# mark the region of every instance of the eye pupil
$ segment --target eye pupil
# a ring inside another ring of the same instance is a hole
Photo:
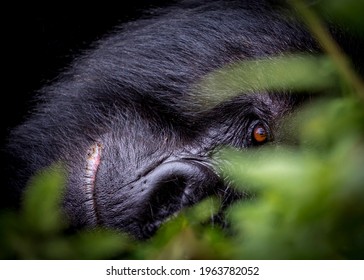
[[[268,136],[268,134],[265,128],[261,125],[258,125],[254,128],[253,133],[253,138],[256,142],[261,143],[265,142],[267,140]]]

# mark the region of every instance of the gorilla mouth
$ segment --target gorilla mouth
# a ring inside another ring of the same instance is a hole
[[[86,198],[86,203],[90,210],[91,209],[93,213],[96,213],[96,203],[94,194],[95,190],[95,185],[96,175],[101,161],[101,157],[102,147],[101,143],[94,143],[87,151],[87,156],[83,184],[83,188]]]

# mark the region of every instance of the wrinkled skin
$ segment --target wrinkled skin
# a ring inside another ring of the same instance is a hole
[[[76,59],[70,68],[60,76],[56,82],[43,88],[39,96],[40,101],[31,117],[13,131],[10,137],[8,148],[10,161],[15,168],[11,178],[12,188],[22,190],[30,177],[37,171],[55,162],[62,162],[68,171],[67,188],[63,205],[73,227],[92,227],[97,225],[116,228],[140,238],[150,237],[168,217],[185,207],[193,204],[210,195],[217,195],[225,205],[245,195],[234,192],[213,167],[212,155],[222,146],[229,146],[241,149],[247,149],[277,140],[275,131],[280,121],[300,103],[302,96],[293,96],[288,94],[260,92],[240,95],[231,100],[223,101],[212,108],[206,108],[194,86],[209,73],[230,63],[253,58],[274,56],[288,53],[317,52],[317,45],[303,26],[290,17],[293,13],[261,1],[186,1],[177,5],[157,11],[153,17],[136,21],[115,29],[113,33],[100,40],[92,49]],[[254,140],[253,134],[257,127],[265,134],[262,142]]]

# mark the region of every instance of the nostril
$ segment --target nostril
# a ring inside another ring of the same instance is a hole
[[[209,179],[212,171],[208,169],[204,166],[197,163],[186,161],[181,160],[179,161],[175,161],[162,164],[146,177],[150,189],[153,190],[162,189],[167,191],[167,188],[171,188],[176,189],[183,190],[186,188],[199,188],[205,185]]]
[[[162,164],[146,176],[140,183],[147,184],[148,194],[148,198],[146,199],[150,213],[149,218],[154,222],[159,222],[186,206],[189,206],[196,203],[209,195],[213,194],[219,181],[218,177],[212,169],[198,162],[187,160],[179,160]]]
[[[148,175],[147,179],[144,180],[148,185],[153,203],[157,207],[168,204],[170,208],[172,206],[176,207],[178,203],[179,204],[183,203],[182,198],[186,188],[190,188],[201,182],[197,182],[195,178],[198,172],[202,172],[196,168],[186,163],[174,161],[175,162],[166,163],[160,166]]]

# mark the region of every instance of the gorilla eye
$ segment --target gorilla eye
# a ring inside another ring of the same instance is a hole
[[[263,125],[259,124],[255,126],[253,130],[252,137],[253,140],[258,143],[263,143],[267,141],[268,137],[268,133],[266,129]]]
[[[250,133],[247,135],[250,135],[250,144],[255,145],[260,145],[265,143],[271,140],[271,136],[270,131],[268,126],[260,121],[257,121],[250,126]]]

